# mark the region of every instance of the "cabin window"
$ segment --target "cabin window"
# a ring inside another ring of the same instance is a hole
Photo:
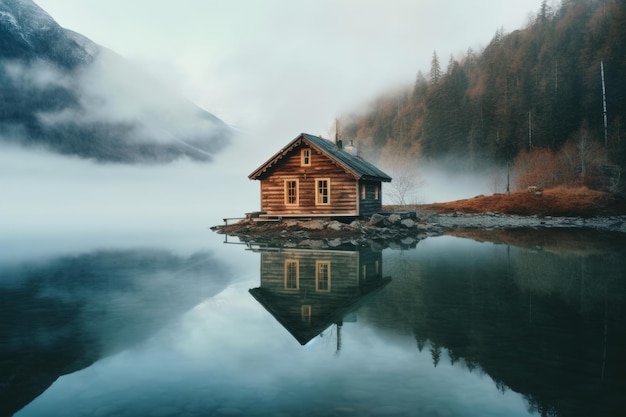
[[[366,265],[362,265],[362,278],[365,279],[367,278],[367,269]]]
[[[379,274],[379,262],[378,258],[375,262],[375,273],[378,274]]]
[[[330,204],[330,179],[317,179],[316,182],[316,205],[326,205]]]
[[[301,308],[301,317],[303,322],[311,323],[311,305],[302,305]]]
[[[361,200],[365,200],[366,198],[366,186],[367,185],[363,184],[361,186]]]
[[[287,259],[289,260],[285,260],[284,271],[284,288],[286,289],[295,290],[299,289],[299,260],[291,260]]]
[[[374,199],[378,201],[379,199],[379,186],[375,186],[374,191]]]
[[[311,150],[309,149],[302,149],[301,154],[301,166],[310,166],[311,164]]]
[[[298,180],[285,180],[285,205],[298,205],[299,200],[298,199]]]
[[[316,290],[321,291],[330,292],[331,270],[331,266],[330,261],[316,261]]]

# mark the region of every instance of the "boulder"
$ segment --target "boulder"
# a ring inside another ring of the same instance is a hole
[[[360,229],[362,226],[361,222],[357,220],[355,220],[351,222],[349,226],[352,228],[356,229]]]
[[[385,223],[386,217],[380,214],[375,213],[371,217],[369,223],[372,226],[381,227],[385,225]]]
[[[414,220],[407,218],[408,219],[404,219],[401,221],[401,225],[407,228],[411,228],[415,227],[416,224]]]
[[[398,224],[401,220],[402,219],[400,215],[395,213],[394,213],[390,215],[389,214],[388,221],[392,224]]]
[[[323,240],[307,239],[308,240],[304,240],[300,241],[298,246],[308,247],[313,248],[321,248],[325,246],[324,242]]]
[[[301,222],[300,221],[300,225],[303,229],[314,230],[322,230],[326,226],[325,222],[324,222],[320,220],[311,220],[313,221]]]
[[[336,239],[329,240],[327,243],[329,247],[338,247],[342,245],[343,244],[343,240],[338,238],[334,238]]]
[[[328,229],[332,229],[333,230],[338,231],[344,228],[344,224],[338,221],[334,220],[330,222],[329,222],[327,226]]]

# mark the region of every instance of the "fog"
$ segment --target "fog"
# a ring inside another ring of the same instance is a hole
[[[65,79],[71,75],[56,75],[54,82],[62,79],[65,85],[73,83],[79,94],[79,108],[66,108],[58,112],[40,114],[40,119],[49,125],[70,123],[81,124],[101,123],[126,124],[137,126],[136,130],[129,139],[149,143],[155,141],[163,143],[180,141],[186,138],[195,138],[201,136],[210,136],[214,134],[214,121],[199,117],[199,109],[162,83],[158,82],[146,73],[126,62],[118,55],[110,51],[103,49],[92,64],[79,72],[78,77],[72,77],[71,81]],[[39,79],[44,78],[35,74],[32,78]],[[31,67],[25,72],[35,72]]]
[[[172,248],[188,253],[218,242],[221,238],[208,229],[212,226],[222,224],[225,217],[243,217],[244,213],[260,209],[258,182],[248,180],[247,175],[277,150],[261,146],[249,146],[245,137],[241,137],[212,163],[204,164],[183,159],[167,165],[138,165],[104,164],[78,158],[56,155],[46,151],[3,145],[0,154],[0,249],[0,261],[23,259],[32,256],[59,254],[113,247],[141,247]],[[456,173],[439,166],[425,164],[419,169],[424,184],[415,190],[417,203],[439,202],[493,193],[488,174],[471,176],[465,173]],[[391,203],[385,196],[382,203]],[[383,184],[383,191],[391,184]]]
[[[63,75],[63,73],[43,60],[37,60],[27,65],[19,61],[6,61],[2,63],[4,71],[12,83],[19,85],[26,91],[33,89],[43,89],[53,87],[71,88],[73,82],[70,77]]]
[[[0,78],[5,85],[9,99],[0,108],[0,112],[9,116],[1,125],[0,140],[28,145],[41,144],[61,153],[78,155],[105,161],[116,161],[149,163],[168,162],[182,155],[198,160],[209,161],[227,144],[232,134],[225,124],[164,84],[108,49],[99,49],[87,40],[80,38],[88,51],[93,49],[93,61],[85,63],[73,70],[62,69],[51,62],[43,60],[9,59],[0,61]]]
[[[422,181],[415,191],[417,203],[426,203],[443,202],[471,198],[481,194],[486,195],[506,192],[506,171],[496,166],[485,166],[479,169],[460,169],[466,162],[458,159],[453,158],[445,161],[422,161],[417,163],[417,174]]]
[[[174,240],[187,247],[202,243],[208,227],[222,223],[223,217],[237,217],[259,208],[259,186],[246,176],[301,132],[328,136],[336,116],[354,109],[391,86],[411,85],[418,70],[427,71],[433,49],[443,58],[487,43],[501,25],[511,31],[525,24],[529,13],[538,9],[540,0],[529,0],[512,5],[494,1],[475,4],[464,2],[400,2],[384,5],[378,2],[274,2],[247,4],[243,14],[241,2],[191,2],[179,7],[151,2],[41,0],[36,2],[64,27],[77,31],[114,52],[105,49],[93,65],[69,77],[38,61],[30,66],[9,62],[4,69],[14,80],[36,89],[53,86],[75,89],[82,110],[68,109],[38,113],[38,118],[47,124],[109,122],[139,126],[134,139],[168,143],[206,130],[208,121],[198,118],[183,99],[173,101],[170,91],[178,92],[235,127],[240,134],[207,165],[183,159],[159,166],[106,164],[3,144],[0,149],[0,256],[18,256],[34,250],[63,251],[55,241],[62,238],[66,246],[98,247],[126,242],[163,245]],[[417,190],[417,202],[423,203],[463,198],[494,192],[489,174],[471,176],[451,173],[441,165],[419,167],[424,185]],[[130,59],[132,64],[124,63],[115,53]],[[185,233],[195,236],[194,244]]]
[[[138,165],[102,164],[78,158],[72,158],[56,155],[49,152],[2,145],[0,156],[0,260],[16,260],[31,256],[59,254],[102,248],[139,246],[143,247],[170,248],[190,253],[220,240],[208,227],[223,223],[223,217],[240,217],[247,211],[258,209],[258,185],[247,180],[247,169],[232,169],[232,160],[221,159],[210,165],[183,160],[166,165]]]
[[[326,132],[336,116],[353,109],[389,88],[413,83],[418,70],[428,73],[433,50],[437,51],[443,64],[451,54],[461,55],[470,47],[478,50],[489,42],[499,28],[512,31],[525,25],[531,12],[538,11],[542,0],[468,2],[463,0],[421,1],[400,0],[392,2],[342,0],[302,1],[273,0],[260,2],[187,0],[179,5],[149,1],[96,0],[88,2],[80,0],[38,0],[38,4],[50,13],[62,26],[76,31],[132,61],[173,89],[181,92],[194,103],[223,119],[230,125],[250,133],[250,140],[267,143],[271,149],[276,149],[301,132],[318,134]]]

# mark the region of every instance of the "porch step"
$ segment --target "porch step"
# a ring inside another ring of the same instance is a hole
[[[257,217],[251,219],[255,222],[278,222],[282,221],[282,217],[278,216],[265,215],[261,215]]]

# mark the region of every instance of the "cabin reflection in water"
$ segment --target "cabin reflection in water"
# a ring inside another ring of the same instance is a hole
[[[284,328],[288,330],[299,343],[304,345],[335,323],[338,327],[337,343],[340,350],[340,329],[344,321],[354,321],[356,317],[355,313],[368,299],[391,281],[390,277],[383,277],[382,253],[368,248],[362,248],[346,250],[337,249],[331,250],[271,248],[270,247],[255,249],[261,253],[261,279],[260,287],[251,289],[250,293]]]

